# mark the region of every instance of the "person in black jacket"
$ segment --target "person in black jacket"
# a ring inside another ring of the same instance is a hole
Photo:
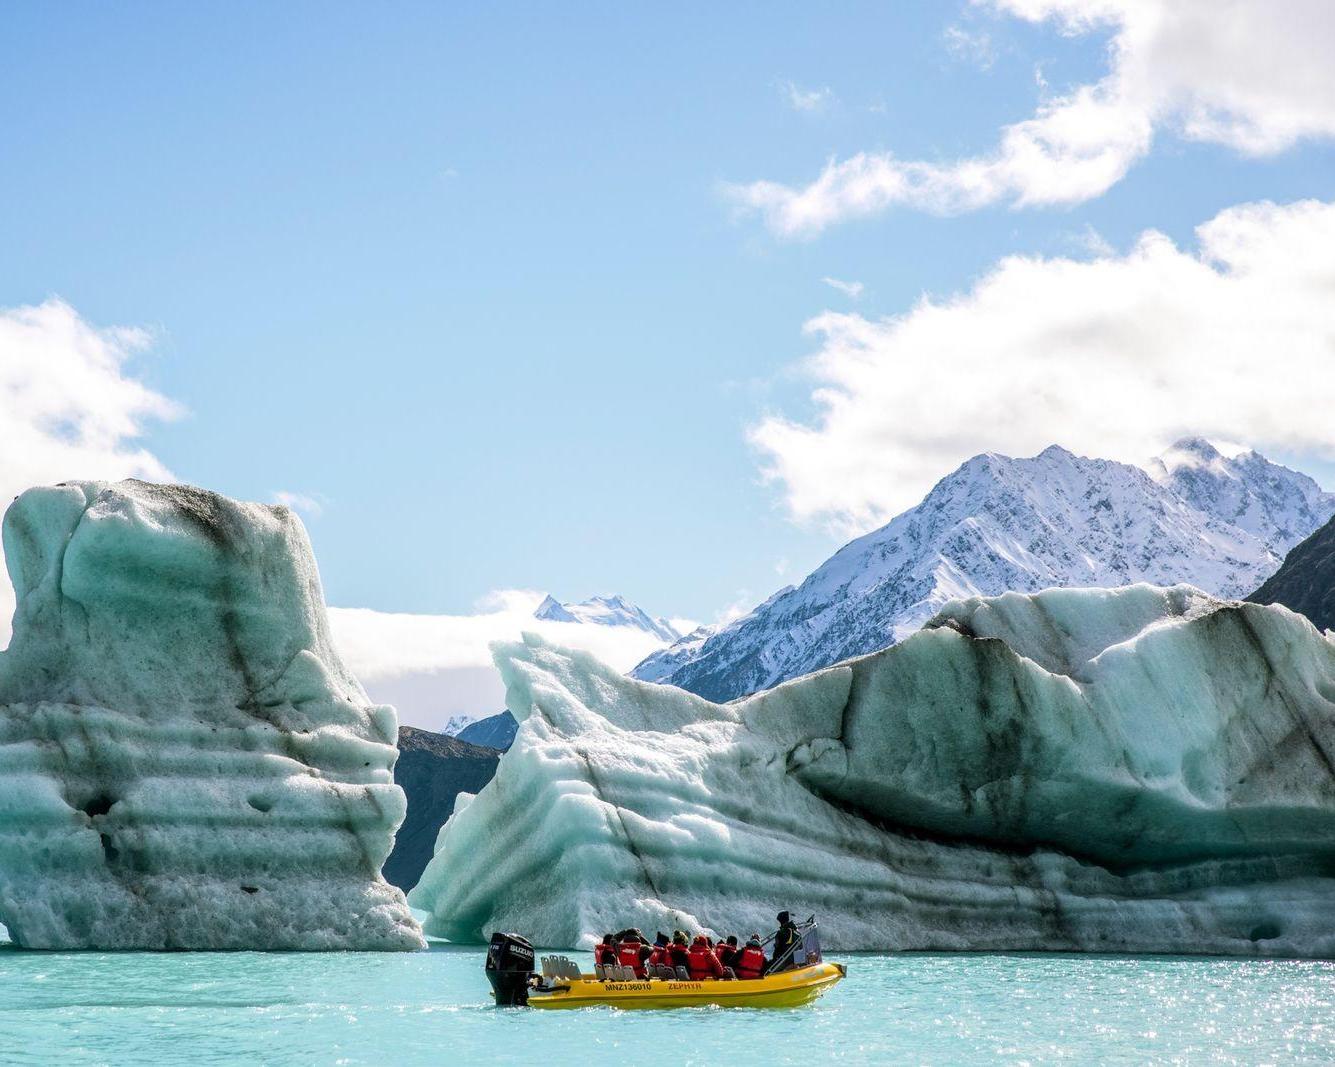
[[[793,965],[791,949],[801,940],[795,924],[792,922],[789,912],[783,910],[776,917],[780,927],[774,937],[771,957],[772,961],[767,974],[791,968]]]
[[[729,935],[725,941],[720,941],[715,947],[715,953],[723,967],[732,967],[735,957],[740,950],[737,935]]]

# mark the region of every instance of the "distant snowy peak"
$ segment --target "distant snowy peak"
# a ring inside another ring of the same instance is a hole
[[[1252,449],[1227,457],[1205,438],[1184,438],[1147,465],[1151,476],[1204,513],[1233,525],[1262,540],[1281,557],[1328,519],[1335,509],[1335,493],[1324,492],[1311,477],[1272,462]]]
[[[442,735],[456,737],[466,728],[477,721],[481,717],[474,714],[464,714],[450,717],[439,731]]]
[[[951,599],[1062,587],[1114,587],[1140,582],[1163,586],[1188,583],[1220,597],[1241,597],[1276,570],[1289,547],[1335,513],[1335,495],[1323,493],[1314,481],[1249,452],[1228,459],[1205,441],[1183,440],[1147,469],[1111,461],[1081,457],[1055,445],[1033,457],[1017,459],[993,453],[975,456],[937,484],[921,504],[841,549],[795,589],[780,591],[754,611],[704,639],[681,642],[648,658],[631,672],[638,678],[671,683],[715,700],[728,700],[904,639]]]
[[[641,630],[669,643],[676,641],[683,636],[667,619],[650,617],[646,612],[620,595],[606,596],[595,596],[581,602],[563,604],[548,595],[534,612],[534,617],[546,621],[625,627]]]
[[[682,638],[682,633],[666,619],[652,617],[621,595],[595,596],[583,601],[563,604],[547,594],[532,615],[535,619],[568,624],[619,628],[645,633],[668,647]],[[502,749],[508,748],[518,724],[507,710],[487,716],[469,714],[454,716],[447,721],[440,732],[479,745]],[[637,637],[636,642],[643,648],[645,643]]]

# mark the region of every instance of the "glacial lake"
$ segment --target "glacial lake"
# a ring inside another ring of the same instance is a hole
[[[849,964],[849,978],[814,1006],[786,1011],[697,1009],[633,1013],[602,1008],[552,1013],[492,1007],[482,969],[484,950],[439,945],[418,954],[258,954],[36,953],[0,946],[0,1058],[6,1063],[234,1063],[470,1066],[476,1064],[636,1065],[822,1063],[835,1057],[852,1064],[1133,1063],[1317,1063],[1335,1060],[1335,963],[1195,958],[1034,955],[830,955]]]

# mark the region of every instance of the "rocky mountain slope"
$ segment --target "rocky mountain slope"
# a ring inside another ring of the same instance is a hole
[[[1263,604],[1279,603],[1306,616],[1321,631],[1335,629],[1335,520],[1332,520],[1293,549],[1277,572],[1246,599]]]
[[[728,700],[904,639],[950,600],[1009,591],[1031,592],[1050,587],[1114,587],[1142,581],[1163,587],[1185,582],[1222,597],[1241,597],[1275,571],[1288,550],[1335,512],[1335,494],[1325,493],[1311,478],[1273,463],[1252,451],[1228,458],[1201,438],[1184,439],[1146,468],[1079,456],[1054,445],[1035,457],[1018,459],[991,453],[975,456],[936,485],[921,504],[844,547],[797,587],[784,588],[745,617],[710,635],[693,634],[639,664],[631,673],[637,678],[670,683],[714,700]]]
[[[476,793],[494,777],[500,753],[494,749],[473,745],[455,738],[404,725],[398,732],[399,755],[394,770],[394,779],[407,797],[407,814],[397,833],[393,849],[384,865],[383,874],[388,882],[405,890],[415,885],[432,854],[439,829],[453,812],[456,798],[459,792]]]
[[[455,736],[463,741],[504,751],[511,747],[518,725],[510,712],[506,710],[494,715],[470,723],[462,728]]]

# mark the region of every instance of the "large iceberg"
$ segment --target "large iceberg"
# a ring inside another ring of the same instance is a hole
[[[461,797],[409,902],[430,911],[426,931],[453,939],[478,940],[494,928],[516,928],[545,945],[576,946],[631,922],[649,930],[684,926],[722,934],[763,929],[780,907],[820,914],[828,942],[843,949],[1054,950],[1327,956],[1335,953],[1335,644],[1286,609],[1221,601],[1192,588],[1137,585],[1114,590],[1057,590],[956,601],[903,643],[727,705],[621,676],[586,654],[554,648],[535,638],[495,648],[509,704],[522,725],[494,780],[473,799]]]
[[[17,944],[32,948],[267,949],[415,949],[425,943],[401,893],[379,876],[404,813],[404,795],[392,780],[397,723],[393,708],[373,706],[330,644],[319,579],[304,528],[286,508],[238,503],[200,489],[129,482],[73,483],[27,491],[7,510],[3,530],[5,555],[18,598],[11,645],[0,657],[0,918]]]

